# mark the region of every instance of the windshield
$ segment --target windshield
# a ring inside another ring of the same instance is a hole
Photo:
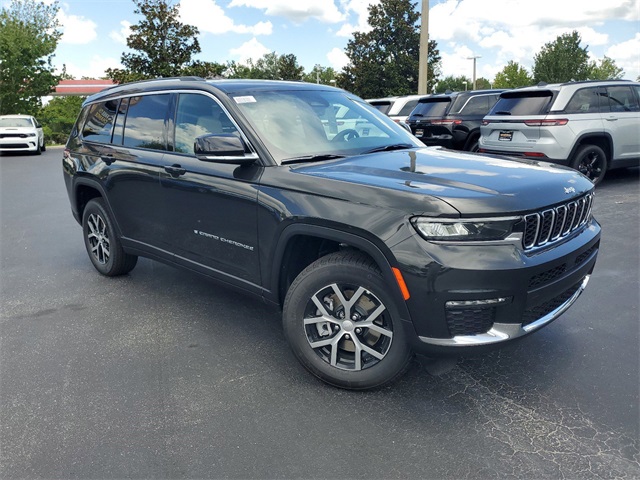
[[[422,146],[411,134],[365,102],[345,92],[338,91],[298,90],[276,90],[272,91],[258,91],[233,98],[248,121],[254,128],[267,148],[278,163],[304,157],[322,157],[334,155],[344,156],[355,155],[390,145],[406,144],[409,148]]]
[[[33,127],[32,121],[28,118],[16,117],[6,117],[4,118],[0,118],[0,127]]]
[[[489,115],[511,115],[515,116],[538,115],[545,114],[552,98],[552,92],[548,91],[532,91],[530,92],[517,92],[503,93],[500,98],[491,111]]]

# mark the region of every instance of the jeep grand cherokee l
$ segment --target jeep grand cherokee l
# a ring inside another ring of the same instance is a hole
[[[596,184],[600,182],[608,169],[640,165],[640,83],[619,80],[574,82],[549,85],[543,84],[502,93],[499,100],[482,122],[480,145],[481,151],[538,159],[571,166],[585,174]]]
[[[592,216],[593,184],[577,171],[545,163],[510,160],[425,147],[401,127],[357,97],[337,88],[297,82],[183,79],[158,80],[119,86],[87,98],[63,154],[63,172],[73,215],[81,225],[87,254],[98,272],[111,277],[133,270],[140,255],[206,275],[258,296],[282,308],[284,333],[295,355],[309,371],[326,382],[344,388],[365,389],[391,382],[405,370],[413,351],[434,354],[476,352],[519,338],[553,321],[574,303],[591,277],[599,247],[600,227]],[[343,106],[372,126],[366,137],[336,122],[334,114]]]
[[[505,90],[475,90],[469,91],[448,93],[430,96],[420,100],[407,119],[407,123],[413,134],[427,146],[442,146],[448,148],[474,152],[478,150],[478,141],[480,137],[480,127],[483,118],[498,100],[500,93]]]

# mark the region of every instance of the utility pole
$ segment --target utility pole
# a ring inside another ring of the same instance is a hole
[[[429,5],[429,0],[422,0],[421,23],[420,37],[419,60],[418,94],[427,94],[428,74],[428,50],[429,42],[428,27]]]
[[[479,57],[480,59],[482,57],[478,55],[470,57],[467,57],[467,59],[473,60],[473,76],[472,80],[473,90],[475,90],[477,89],[476,80],[476,61]]]

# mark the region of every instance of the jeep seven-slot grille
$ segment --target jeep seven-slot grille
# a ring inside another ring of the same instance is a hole
[[[587,222],[591,215],[591,211],[593,202],[593,192],[574,201],[537,213],[529,214],[524,217],[525,223],[525,229],[523,241],[525,249],[530,249],[542,246],[554,242],[567,236],[581,227]]]

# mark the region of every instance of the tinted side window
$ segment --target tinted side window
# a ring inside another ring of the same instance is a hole
[[[197,137],[208,134],[222,134],[237,133],[237,129],[218,103],[211,98],[207,96],[199,94],[180,94],[177,109],[175,126],[175,151],[181,153],[194,153],[194,144]]]
[[[98,103],[91,106],[85,123],[83,128],[82,135],[85,140],[103,143],[110,143],[112,131],[113,123],[119,100],[118,99],[105,102]]]
[[[609,100],[609,107],[611,112],[639,111],[639,107],[635,97],[630,87],[624,86],[616,86],[614,87],[608,87],[607,92]]]
[[[482,95],[480,96],[471,97],[463,108],[460,113],[466,115],[482,115],[487,114],[491,106],[488,95]]]
[[[565,109],[565,113],[571,114],[588,113],[595,113],[599,112],[599,97],[597,88],[584,88],[586,89],[581,89],[575,92]]]
[[[417,104],[418,103],[418,99],[414,99],[416,100],[411,100],[406,103],[398,113],[397,115],[400,116],[408,116],[413,110]]]
[[[169,108],[170,94],[159,94],[134,97],[129,98],[129,106],[125,124],[123,144],[129,147],[133,147],[160,150],[166,150],[167,148],[165,121]]]

